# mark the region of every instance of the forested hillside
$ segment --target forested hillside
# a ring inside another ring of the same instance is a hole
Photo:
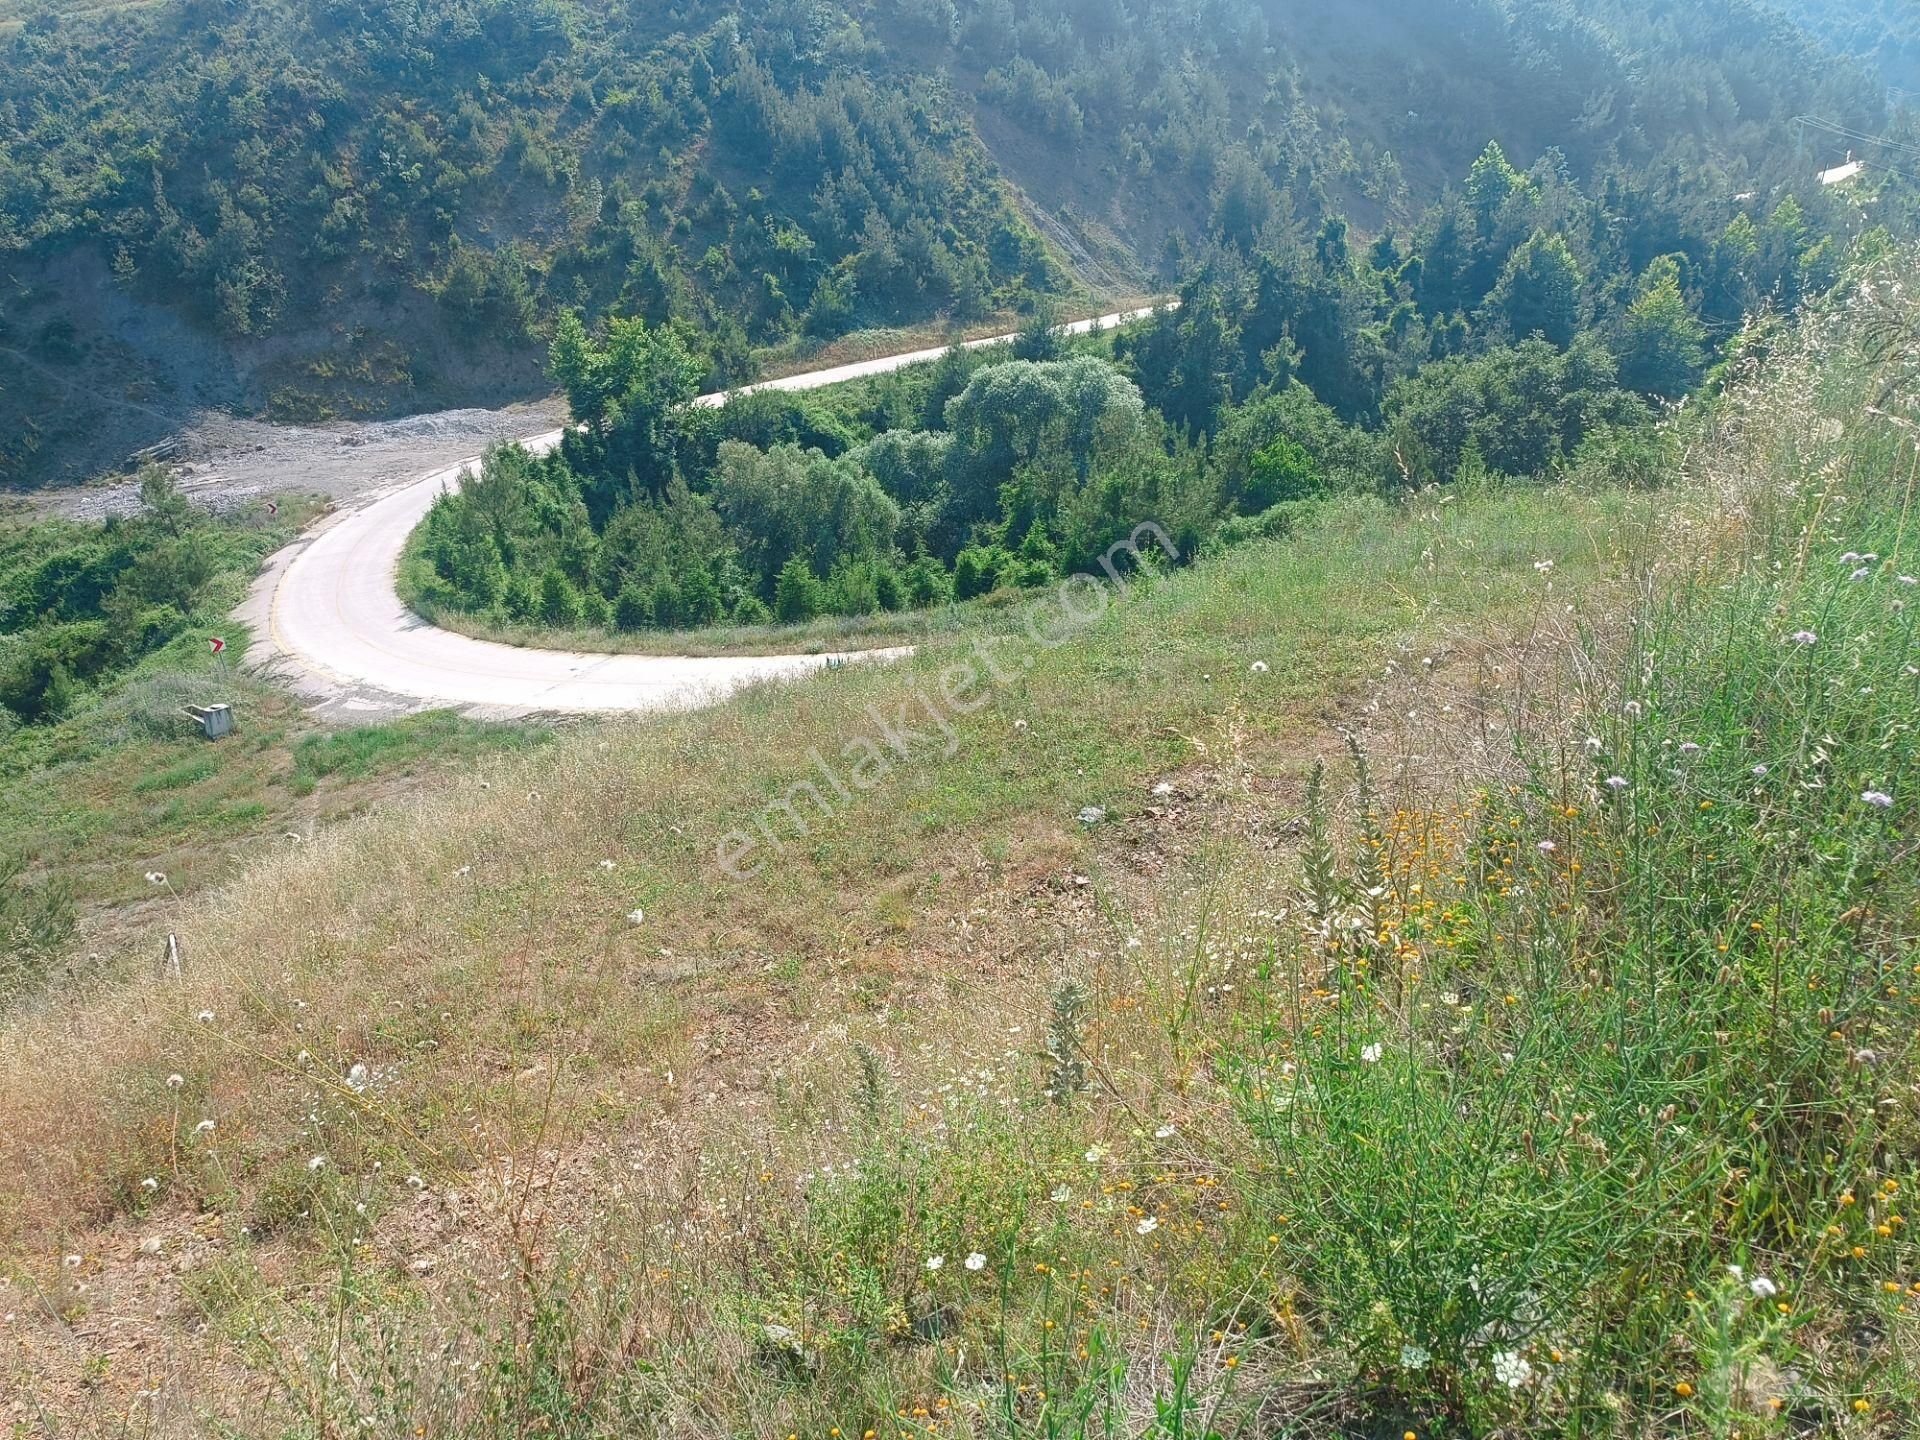
[[[1785,121],[1810,110],[1866,133],[1886,123],[1878,86],[1743,0],[1508,7],[1484,0],[1284,6],[1264,0],[1090,6],[1055,0],[848,0],[839,4],[613,6],[600,0],[431,0],[404,8],[353,0],[163,0],[117,11],[42,7],[0,33],[0,336],[10,362],[0,396],[0,479],[42,479],[79,473],[164,430],[184,405],[209,401],[299,418],[500,398],[535,388],[552,315],[562,308],[686,322],[704,334],[707,383],[747,377],[763,359],[859,330],[1029,311],[1040,296],[1149,289],[1182,275],[1209,238],[1312,233],[1342,215],[1369,236],[1419,214],[1491,139],[1526,167],[1545,154],[1594,192],[1673,194],[1709,211],[1796,177]]]
[[[1873,63],[1888,83],[1905,91],[1920,91],[1920,27],[1911,0],[1776,0],[1777,7],[1839,53],[1856,56]]]
[[[406,599],[428,617],[491,629],[640,630],[870,615],[1035,586],[1091,569],[1147,515],[1157,519],[1186,558],[1219,539],[1281,533],[1334,493],[1388,493],[1485,474],[1532,479],[1583,469],[1616,477],[1664,466],[1653,418],[1689,395],[1743,324],[1829,290],[1843,269],[1892,247],[1887,229],[1866,229],[1859,197],[1835,190],[1724,202],[1611,174],[1589,195],[1555,151],[1524,172],[1490,144],[1447,198],[1362,247],[1343,218],[1326,217],[1315,231],[1274,219],[1286,197],[1255,168],[1229,181],[1172,306],[1115,335],[1072,344],[1035,321],[1008,347],[969,349],[847,390],[807,396],[760,392],[715,409],[691,403],[711,360],[682,331],[614,317],[595,335],[571,312],[558,323],[551,368],[581,426],[550,456],[503,449],[431,511],[404,569]],[[1898,189],[1876,208],[1899,220]]]

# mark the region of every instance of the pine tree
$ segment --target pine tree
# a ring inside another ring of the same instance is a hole
[[[779,572],[776,581],[774,612],[776,618],[783,623],[798,623],[812,618],[819,613],[821,603],[820,586],[804,558],[797,555],[788,559]]]
[[[1690,392],[1706,362],[1705,327],[1691,312],[1679,282],[1679,268],[1673,257],[1662,257],[1651,263],[1640,281],[1640,293],[1624,317],[1618,349],[1621,382],[1635,391],[1671,400]]]
[[[1580,329],[1580,295],[1584,277],[1564,240],[1556,234],[1538,231],[1509,258],[1482,312],[1484,321],[1516,343],[1538,334],[1564,350]]]

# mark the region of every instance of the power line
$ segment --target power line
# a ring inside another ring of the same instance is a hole
[[[1863,168],[1874,170],[1899,176],[1916,185],[1920,185],[1920,177],[1894,166],[1878,161],[1870,161],[1862,160],[1858,162]]]
[[[1803,133],[1809,128],[1846,140],[1861,144],[1875,145],[1920,160],[1920,145],[1890,139],[1883,135],[1873,135],[1853,130],[1834,121],[1810,115],[1795,116],[1790,123],[1800,127]]]

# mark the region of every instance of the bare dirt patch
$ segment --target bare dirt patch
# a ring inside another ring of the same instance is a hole
[[[496,409],[459,409],[392,420],[335,423],[311,427],[281,426],[210,411],[198,413],[172,440],[166,450],[182,491],[209,509],[226,509],[279,492],[315,493],[339,504],[480,453],[489,445],[549,430],[564,420],[564,401],[557,398]],[[45,493],[35,503],[70,519],[93,519],[132,512],[139,506],[138,481],[124,480],[85,488]]]

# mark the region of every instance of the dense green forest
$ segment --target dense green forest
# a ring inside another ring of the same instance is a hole
[[[1593,194],[1646,192],[1672,214],[1794,178],[1787,120],[1810,111],[1865,133],[1887,123],[1878,84],[1746,0],[1505,5],[1486,0],[1289,7],[1268,1],[870,0],[738,7],[702,0],[639,8],[562,0],[428,0],[400,7],[352,0],[162,0],[77,14],[43,4],[0,38],[0,345],[18,361],[0,388],[0,479],[57,476],[204,398],[297,419],[531,393],[558,309],[681,322],[701,331],[705,383],[747,379],[764,358],[858,330],[1028,311],[1046,295],[1154,289],[1182,275],[1209,239],[1346,216],[1368,235],[1417,218],[1492,137],[1525,165],[1547,152]]]
[[[1283,220],[1279,193],[1254,169],[1238,176],[1173,308],[1074,351],[1039,319],[1008,347],[967,350],[831,398],[760,392],[715,409],[690,404],[708,365],[694,336],[617,317],[597,337],[571,312],[560,321],[551,364],[582,427],[546,458],[504,448],[428,515],[407,570],[409,598],[430,614],[465,613],[495,624],[636,629],[888,611],[1030,586],[1088,568],[1144,520],[1158,522],[1190,556],[1212,537],[1283,530],[1301,507],[1335,491],[1391,491],[1483,473],[1537,477],[1580,462],[1646,466],[1660,407],[1685,398],[1748,316],[1788,309],[1835,283],[1844,258],[1891,247],[1887,230],[1862,231],[1858,201],[1828,192],[1711,207],[1612,175],[1590,196],[1553,152],[1523,173],[1491,144],[1457,187],[1409,228],[1357,245],[1345,220]]]
[[[1910,92],[1920,92],[1920,29],[1911,0],[1774,0],[1779,9],[1839,53],[1855,56],[1871,62],[1889,84]]]

